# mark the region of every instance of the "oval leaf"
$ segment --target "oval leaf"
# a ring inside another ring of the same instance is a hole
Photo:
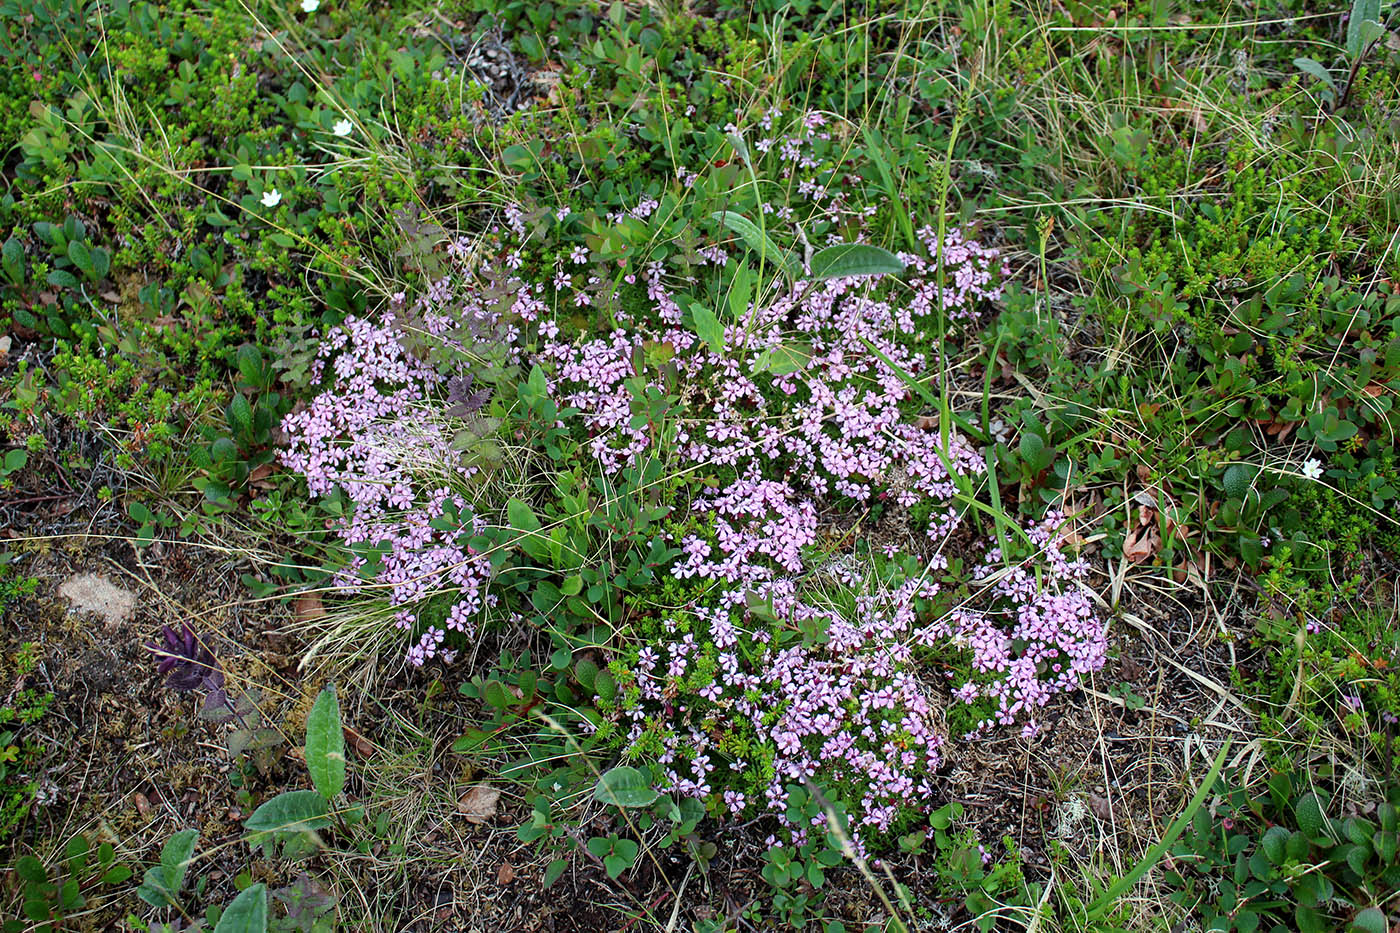
[[[297,832],[321,829],[330,825],[325,799],[316,791],[301,790],[282,793],[258,807],[245,823],[245,828],[249,833],[258,835],[282,832]]]
[[[1328,69],[1314,59],[1303,57],[1293,59],[1293,64],[1302,71],[1316,78],[1325,84],[1335,97],[1337,88]]]
[[[317,698],[308,716],[305,755],[308,769],[316,790],[328,801],[340,794],[344,787],[346,776],[344,737],[334,685],[328,685]]]
[[[811,259],[811,271],[807,278],[817,280],[843,277],[873,275],[900,275],[904,270],[904,263],[892,252],[872,245],[856,243],[847,243],[824,248],[816,253]]]
[[[625,808],[645,807],[654,802],[658,796],[644,773],[637,769],[629,766],[618,766],[603,774],[594,789],[594,797],[601,802]]]
[[[168,893],[176,896],[183,886],[189,863],[192,858],[198,835],[198,829],[191,828],[175,833],[163,847],[160,856],[161,867]]]
[[[709,347],[711,351],[717,355],[723,355],[725,343],[725,328],[711,309],[696,303],[692,308],[692,313],[695,325],[695,332]]]
[[[226,907],[214,929],[214,933],[263,933],[267,930],[268,910],[266,888],[263,883],[256,883],[245,889]]]
[[[719,211],[710,216],[738,235],[751,250],[758,253],[768,261],[776,263],[789,278],[795,278],[801,271],[795,258],[789,253],[781,248],[760,228],[741,214],[731,211]]]

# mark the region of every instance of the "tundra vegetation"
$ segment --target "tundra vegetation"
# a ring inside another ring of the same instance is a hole
[[[968,1],[624,0],[0,0],[0,848],[0,931],[431,931],[1275,931],[1388,933],[1400,927],[1400,466],[1400,13],[1385,0]]]

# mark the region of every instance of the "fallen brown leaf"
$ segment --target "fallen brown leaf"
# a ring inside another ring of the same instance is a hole
[[[457,808],[468,823],[480,825],[485,823],[496,815],[498,801],[502,792],[486,784],[478,784],[470,787],[459,799]]]
[[[503,862],[497,874],[497,884],[504,886],[509,884],[515,879],[515,871],[509,862]]]
[[[323,618],[326,614],[321,597],[318,593],[306,593],[293,601],[293,609],[296,619],[300,622],[313,622]]]
[[[1143,525],[1128,532],[1125,538],[1123,549],[1124,556],[1132,563],[1141,563],[1149,559],[1159,551],[1161,546],[1160,537],[1155,525]]]
[[[345,740],[361,758],[367,758],[373,754],[374,748],[373,744],[366,739],[354,729],[347,725],[342,725],[342,729]]]

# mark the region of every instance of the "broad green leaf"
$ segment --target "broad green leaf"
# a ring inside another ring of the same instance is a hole
[[[43,864],[36,857],[29,855],[24,855],[19,858],[15,864],[15,873],[23,880],[32,884],[43,884],[47,879],[47,873]]]
[[[1227,468],[1223,477],[1222,484],[1227,496],[1233,499],[1244,500],[1249,492],[1252,478],[1250,469],[1242,464],[1234,464]]]
[[[1314,59],[1306,57],[1299,57],[1292,60],[1295,66],[1306,73],[1316,78],[1325,84],[1335,98],[1337,94],[1337,88],[1328,69]]]
[[[1325,820],[1320,803],[1316,794],[1310,792],[1300,797],[1295,806],[1295,814],[1300,830],[1309,838],[1317,838],[1323,835],[1325,827]]]
[[[346,765],[344,737],[334,685],[328,685],[317,698],[308,716],[305,754],[307,765],[315,788],[328,801],[340,794],[344,787],[346,776]]]
[[[747,167],[752,168],[752,159],[748,148],[742,136],[736,132],[726,133],[726,137],[737,154]]]
[[[529,556],[536,559],[542,559],[548,556],[548,543],[539,534],[542,524],[529,505],[518,499],[512,497],[507,503],[507,515],[513,529],[521,534],[520,545]]]
[[[1326,925],[1320,913],[1314,908],[1299,904],[1295,909],[1296,929],[1303,933],[1324,933]]]
[[[1261,848],[1270,863],[1274,865],[1282,865],[1286,860],[1286,845],[1290,832],[1286,828],[1279,826],[1273,826],[1264,834],[1261,840]]]
[[[245,889],[225,908],[212,933],[266,933],[268,920],[268,907],[266,889],[264,883],[256,883]]]
[[[625,808],[645,807],[654,802],[658,796],[644,772],[629,766],[618,766],[603,774],[595,786],[594,797],[601,802]]]
[[[691,309],[697,335],[708,345],[712,352],[718,355],[723,354],[725,343],[725,328],[713,311],[701,304],[694,304]]]
[[[69,272],[63,269],[55,269],[50,272],[46,278],[48,283],[57,287],[70,288],[75,288],[78,284],[78,279]]]
[[[330,825],[326,801],[317,791],[311,790],[287,791],[264,803],[253,812],[245,823],[245,830],[260,843],[265,835],[287,832],[307,832],[325,828]]]
[[[817,280],[855,276],[878,275],[900,275],[904,270],[904,263],[892,252],[872,245],[856,243],[832,245],[819,251],[811,259],[811,271],[807,278]]]
[[[21,243],[12,235],[4,243],[0,251],[0,262],[8,278],[15,284],[23,283],[25,269],[24,258],[24,251]]]
[[[800,266],[789,252],[782,249],[759,227],[742,215],[732,211],[714,212],[711,217],[739,236],[750,249],[756,252],[768,262],[777,264],[789,279],[795,279],[801,272]]]
[[[1348,55],[1355,59],[1370,42],[1384,32],[1379,22],[1381,18],[1381,0],[1353,0],[1347,25],[1346,44]],[[1374,23],[1374,30],[1367,28],[1367,23]]]
[[[758,369],[779,376],[803,371],[813,356],[812,346],[801,342],[791,341],[770,348],[760,355]]]
[[[91,251],[86,242],[75,240],[68,244],[67,251],[67,256],[80,271],[91,280],[98,277],[94,266]]]
[[[247,398],[240,393],[236,393],[226,409],[227,421],[231,429],[240,436],[246,436],[251,434],[253,425],[253,412],[251,404]]]
[[[239,348],[236,354],[236,365],[245,383],[256,386],[261,382],[263,369],[263,359],[261,353],[255,345],[250,343],[244,343]]]
[[[1369,907],[1358,912],[1352,921],[1352,930],[1364,933],[1388,933],[1389,927],[1387,919],[1384,913],[1376,907]]]
[[[163,847],[160,856],[161,867],[168,892],[173,895],[178,895],[183,886],[189,863],[192,858],[198,835],[198,829],[190,828],[175,833]]]
[[[749,268],[746,261],[742,261],[738,266],[733,276],[727,298],[731,319],[740,323],[746,319],[753,288],[753,274]]]
[[[541,880],[541,887],[546,889],[550,887],[561,877],[567,866],[567,860],[563,858],[557,858],[549,863],[545,871]]]

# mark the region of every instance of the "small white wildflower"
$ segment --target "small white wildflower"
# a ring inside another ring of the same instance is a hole
[[[340,120],[334,126],[332,131],[336,137],[343,137],[347,136],[351,133],[353,128],[351,122],[347,120]],[[309,2],[314,2],[314,0],[309,0]]]
[[[1305,477],[1312,480],[1319,480],[1323,474],[1323,467],[1320,461],[1315,458],[1311,458],[1302,465],[1302,472]]]
[[[261,203],[266,207],[271,208],[276,206],[281,202],[282,198],[281,194],[277,189],[273,188],[265,192],[261,198]]]
[[[319,0],[302,0],[301,6],[303,11],[307,13],[313,13],[319,8]]]

